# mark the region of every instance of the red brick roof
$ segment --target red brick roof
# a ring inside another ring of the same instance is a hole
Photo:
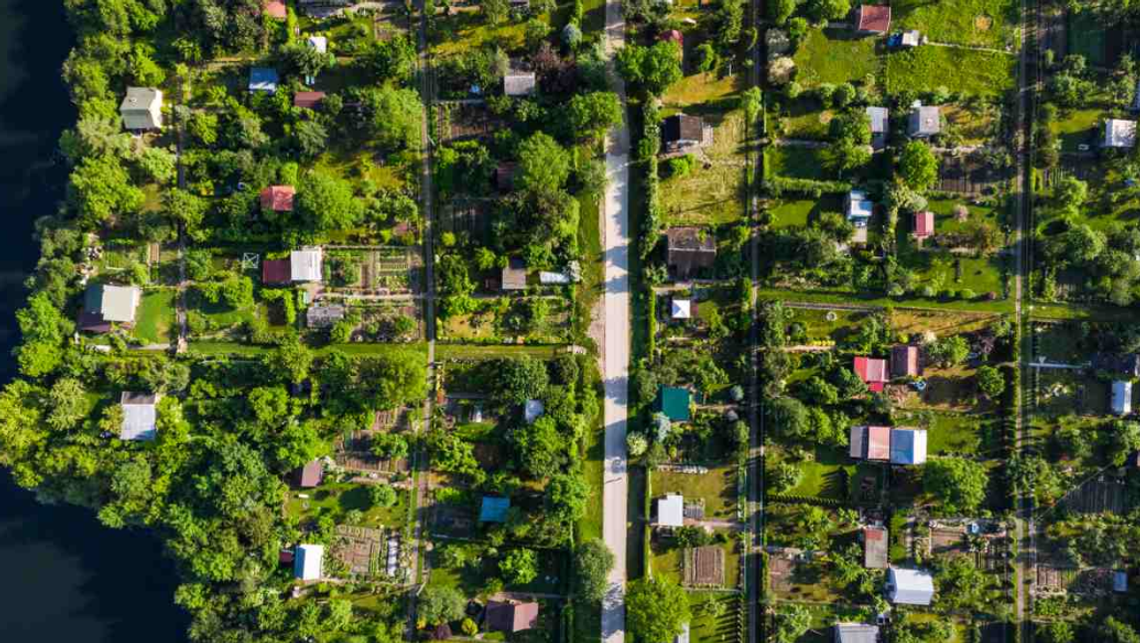
[[[270,186],[261,191],[260,195],[261,207],[265,210],[271,210],[279,212],[291,212],[293,209],[293,202],[295,194],[295,188],[292,186]]]
[[[916,237],[923,238],[928,237],[934,233],[935,229],[935,218],[933,212],[927,211],[914,214],[914,228]]]
[[[263,268],[262,279],[263,283],[268,284],[282,284],[291,282],[291,263],[289,259],[281,259],[279,260],[265,260],[261,263]]]
[[[857,12],[857,29],[863,32],[886,33],[890,27],[891,15],[890,6],[869,5],[865,4],[860,6]]]
[[[267,16],[278,19],[287,19],[287,10],[285,4],[280,0],[270,0],[264,4],[264,12]]]
[[[320,102],[326,97],[326,93],[318,91],[299,91],[295,93],[293,103],[295,107],[304,108],[315,109]]]
[[[876,383],[882,384],[889,380],[889,376],[886,360],[882,359],[863,357],[856,357],[854,360],[854,369],[857,375],[866,383],[870,385]],[[882,390],[880,385],[878,390]]]

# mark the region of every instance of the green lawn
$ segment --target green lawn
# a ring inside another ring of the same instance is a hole
[[[998,96],[1013,88],[1016,80],[1016,56],[992,52],[933,46],[923,46],[912,49],[891,53],[887,62],[886,87],[889,94],[896,95],[902,92],[927,92],[943,86],[953,93]]]
[[[709,168],[699,160],[687,176],[663,178],[660,184],[660,201],[667,226],[680,225],[716,225],[741,220],[746,214],[745,157],[740,153],[745,134],[743,113],[740,109],[727,112],[705,113],[706,122],[714,126],[714,140],[712,145],[704,150],[702,155],[709,160]],[[668,160],[661,164],[664,172],[668,173]]]
[[[363,517],[359,525],[367,527],[384,527],[399,529],[407,522],[409,493],[405,490],[397,490],[397,503],[391,507],[372,507],[369,495],[369,485],[341,482],[328,482],[315,489],[299,490],[291,490],[286,505],[286,512],[303,524],[316,520],[320,515],[331,515],[335,521],[343,521],[348,511],[357,510],[362,512]],[[299,495],[307,495],[309,498],[300,498]]]
[[[980,257],[955,254],[942,250],[921,251],[909,233],[909,225],[900,225],[896,228],[897,255],[899,263],[916,272],[918,276],[918,287],[930,285],[939,293],[948,290],[960,291],[966,289],[972,290],[977,297],[993,291],[1000,297],[1003,292],[1002,274],[1004,261],[998,256]],[[943,214],[942,221],[953,217]]]
[[[436,56],[459,55],[482,48],[484,44],[492,44],[509,53],[520,51],[524,48],[525,22],[506,21],[497,26],[488,24],[480,11],[459,11],[447,16],[436,16],[435,25],[440,37],[438,44],[433,45],[432,52]]]
[[[927,0],[893,0],[891,4],[892,16],[892,31],[918,29],[932,41],[1004,49],[1007,45],[1016,46],[1016,29],[1019,18],[1018,14],[1019,4],[1012,0],[941,0],[934,2]]]
[[[818,200],[804,199],[785,199],[769,210],[773,217],[772,226],[776,228],[800,228],[806,226],[825,212],[840,212],[842,208],[842,200],[839,195],[826,194]]]
[[[847,494],[842,478],[855,474],[856,464],[848,456],[845,450],[818,447],[815,451],[815,460],[796,463],[804,473],[803,479],[799,485],[789,491],[787,495],[828,498],[839,500],[847,500]]]
[[[863,80],[868,74],[877,75],[883,69],[875,50],[877,39],[854,36],[851,31],[844,29],[814,29],[809,32],[795,53],[794,59],[797,69],[797,81],[805,87],[811,87],[824,83],[838,84]]]
[[[652,486],[654,497],[659,497],[669,493],[681,493],[687,502],[694,502],[699,499],[704,499],[704,515],[708,519],[734,520],[736,516],[736,468],[733,464],[716,467],[710,467],[707,474],[687,474],[656,470],[652,474]]]
[[[796,146],[773,146],[766,149],[766,165],[765,170],[769,175],[790,178],[820,180],[833,180],[835,176],[823,168],[823,156],[820,149]]]
[[[1050,124],[1050,128],[1057,136],[1061,142],[1061,148],[1063,152],[1078,152],[1080,144],[1087,144],[1093,147],[1101,133],[1100,124],[1105,115],[1104,110],[1097,108],[1070,109],[1061,113],[1060,118]]]
[[[172,337],[171,332],[176,320],[175,301],[175,291],[170,289],[148,290],[144,292],[139,308],[136,314],[137,322],[133,332],[144,343],[153,344],[168,343]]]
[[[739,612],[743,609],[743,604],[738,595],[721,592],[689,592],[689,601],[694,617],[690,623],[690,642],[695,643],[724,643],[737,640],[737,629],[742,623],[746,623],[747,615],[741,621]],[[706,605],[714,602],[724,605],[717,609],[722,612],[719,616],[715,615],[717,610],[711,609]]]

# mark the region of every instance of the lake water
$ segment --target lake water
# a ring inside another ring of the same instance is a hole
[[[158,540],[144,533],[103,529],[88,510],[71,507],[49,507],[37,504],[33,495],[15,487],[5,474],[0,474],[0,567],[5,577],[0,586],[0,641],[50,643],[182,643],[187,617],[171,602],[176,580],[171,562],[163,557]],[[0,379],[7,380],[14,372],[9,354],[17,335],[13,313],[26,295],[21,284],[36,261],[37,247],[32,239],[33,219],[52,212],[62,195],[66,173],[56,162],[54,152],[60,132],[76,118],[60,78],[60,66],[73,43],[59,0],[0,0],[0,221],[4,226],[0,239]]]

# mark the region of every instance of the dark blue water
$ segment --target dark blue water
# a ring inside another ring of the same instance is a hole
[[[0,474],[0,601],[0,641],[51,643],[180,643],[187,617],[171,603],[176,578],[155,537],[139,532],[110,531],[101,527],[89,511],[71,507],[47,507],[36,503],[32,495],[13,486],[5,474]],[[76,118],[60,79],[60,66],[73,44],[59,0],[0,0],[0,224],[4,225],[0,234],[0,381],[13,375],[12,361],[8,356],[16,337],[14,313],[26,294],[21,284],[34,265],[38,250],[32,239],[33,220],[54,211],[67,175],[53,160],[58,134]]]

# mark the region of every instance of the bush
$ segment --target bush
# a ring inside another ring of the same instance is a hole
[[[390,486],[386,484],[378,484],[370,487],[369,492],[370,499],[373,506],[386,508],[394,506],[397,501],[397,495],[395,490]]]

